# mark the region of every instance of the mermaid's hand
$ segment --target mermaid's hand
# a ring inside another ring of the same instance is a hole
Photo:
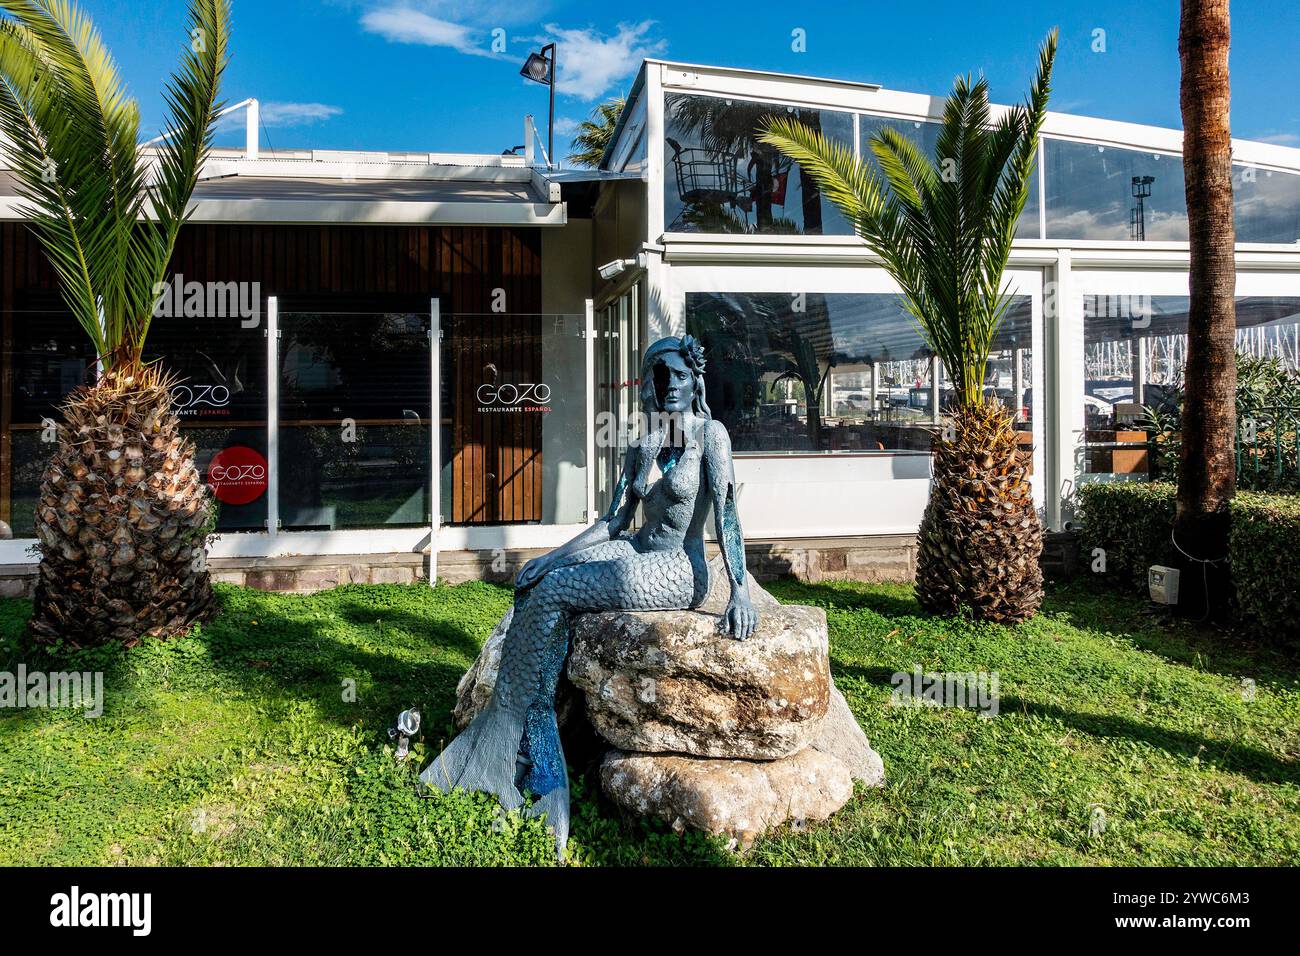
[[[531,587],[546,574],[550,567],[551,554],[546,554],[528,561],[520,571],[515,582],[516,589],[521,590]]]
[[[732,595],[729,604],[720,621],[719,628],[739,640],[745,640],[754,633],[758,624],[758,613],[753,607],[748,594],[743,591],[735,591]]]

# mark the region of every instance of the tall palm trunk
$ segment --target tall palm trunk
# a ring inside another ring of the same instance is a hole
[[[1228,0],[1183,0],[1179,37],[1186,201],[1190,233],[1190,295],[1187,356],[1175,538],[1180,548],[1201,561],[1221,559],[1227,554],[1228,504],[1235,492],[1234,444],[1236,373],[1234,358],[1235,334],[1235,275],[1231,145],[1229,119],[1230,84],[1228,64],[1230,33]],[[1195,589],[1202,583],[1199,572],[1188,581]],[[1209,596],[1202,606],[1210,610]]]

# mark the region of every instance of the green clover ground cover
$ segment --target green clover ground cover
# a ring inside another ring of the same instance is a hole
[[[781,600],[827,608],[835,679],[885,762],[890,783],[883,791],[861,791],[833,820],[770,834],[744,856],[728,852],[722,842],[623,817],[580,778],[575,780],[571,861],[583,864],[1292,864],[1300,857],[1300,663],[1150,616],[1141,602],[1072,586],[1053,590],[1039,619],[1015,629],[924,616],[907,586],[781,582],[770,588]],[[455,683],[509,602],[509,591],[484,583],[451,587],[351,586],[312,596],[277,595],[224,586],[220,617],[189,638],[122,651],[90,652],[52,665],[18,649],[29,603],[0,600],[0,669],[104,670],[107,703],[101,719],[61,710],[0,710],[0,864],[554,864],[550,838],[538,822],[498,813],[491,798],[466,794],[420,798],[414,773],[450,734]],[[939,671],[997,671],[1001,714],[992,720],[966,710],[890,706],[891,674],[916,666]],[[415,703],[425,715],[425,741],[408,765],[394,763],[385,732],[399,710]]]

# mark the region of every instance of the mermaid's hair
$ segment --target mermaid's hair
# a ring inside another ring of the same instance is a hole
[[[675,352],[680,354],[695,380],[695,394],[693,402],[693,412],[705,418],[712,418],[706,399],[704,374],[705,364],[704,348],[691,334],[680,337],[671,336],[661,339],[649,346],[643,357],[640,375],[640,391],[643,410],[648,416],[663,412],[655,392],[654,369],[662,362],[664,355]]]

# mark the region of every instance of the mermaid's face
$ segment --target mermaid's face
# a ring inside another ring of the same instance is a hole
[[[654,379],[655,393],[661,410],[666,413],[679,413],[691,409],[696,393],[697,387],[694,374],[687,366],[681,355],[675,352],[669,352],[664,355],[654,367]]]

